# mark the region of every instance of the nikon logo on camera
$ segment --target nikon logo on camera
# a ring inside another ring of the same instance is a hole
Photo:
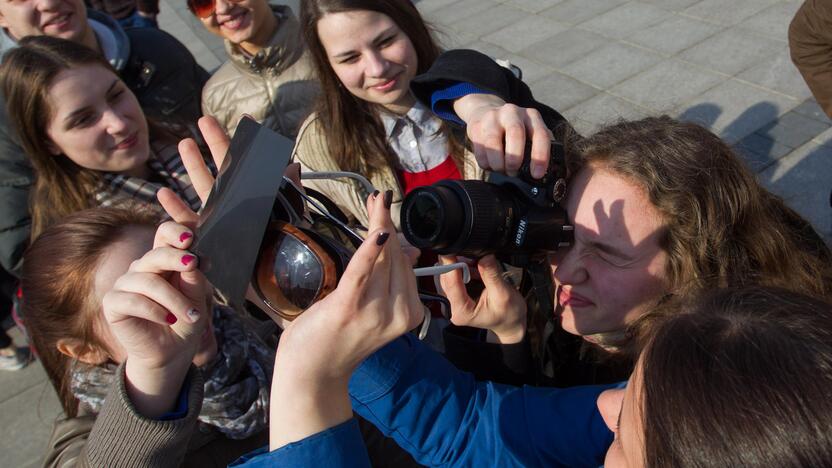
[[[526,232],[527,226],[527,220],[528,219],[524,218],[519,221],[517,231],[515,237],[515,241],[514,239],[515,246],[519,247],[523,244]]]

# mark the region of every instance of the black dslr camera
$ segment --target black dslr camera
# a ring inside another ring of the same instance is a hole
[[[530,176],[530,144],[526,146],[524,161],[516,178],[492,172],[487,181],[471,180],[443,180],[432,185],[415,189],[405,197],[401,212],[401,226],[407,240],[417,248],[428,249],[444,255],[450,254],[477,258],[493,253],[503,262],[523,267],[545,254],[572,243],[572,226],[567,225],[566,214],[559,204],[566,196],[566,170],[563,144],[552,141],[549,166],[545,176],[537,181]]]

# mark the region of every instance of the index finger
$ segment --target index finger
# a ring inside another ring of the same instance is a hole
[[[210,116],[203,116],[198,122],[201,133],[211,153],[213,159],[217,168],[221,168],[230,143],[230,140],[224,129],[220,126],[216,119]]]
[[[197,194],[204,205],[207,200],[214,182],[214,177],[204,160],[200,151],[195,141],[189,137],[180,141],[178,148],[180,156],[186,171]]]
[[[551,155],[551,133],[543,121],[542,117],[538,111],[534,109],[527,109],[527,128],[531,128],[531,155],[530,168],[531,176],[536,179],[542,178],[545,174],[548,168]]]

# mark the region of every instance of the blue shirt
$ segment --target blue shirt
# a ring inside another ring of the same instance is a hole
[[[373,423],[386,435],[393,438],[421,464],[432,466],[542,466],[596,467],[602,464],[606,451],[613,439],[597,408],[597,397],[603,391],[617,385],[577,387],[566,389],[534,387],[515,387],[486,382],[476,382],[472,375],[458,370],[440,355],[408,334],[396,340],[369,357],[355,372],[350,383],[350,394],[355,412]],[[348,422],[270,452],[240,460],[236,466],[316,466],[324,462],[329,466],[370,466],[356,423]]]

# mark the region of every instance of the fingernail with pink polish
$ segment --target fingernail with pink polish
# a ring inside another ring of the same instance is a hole
[[[189,232],[185,232],[181,234],[179,238],[180,242],[183,243],[189,239],[193,237],[193,234]]]
[[[168,324],[172,325],[176,323],[178,319],[177,318],[175,315],[169,312],[166,317],[165,319]]]
[[[196,257],[192,255],[188,254],[183,256],[182,256],[181,260],[182,264],[186,266],[190,264]]]

